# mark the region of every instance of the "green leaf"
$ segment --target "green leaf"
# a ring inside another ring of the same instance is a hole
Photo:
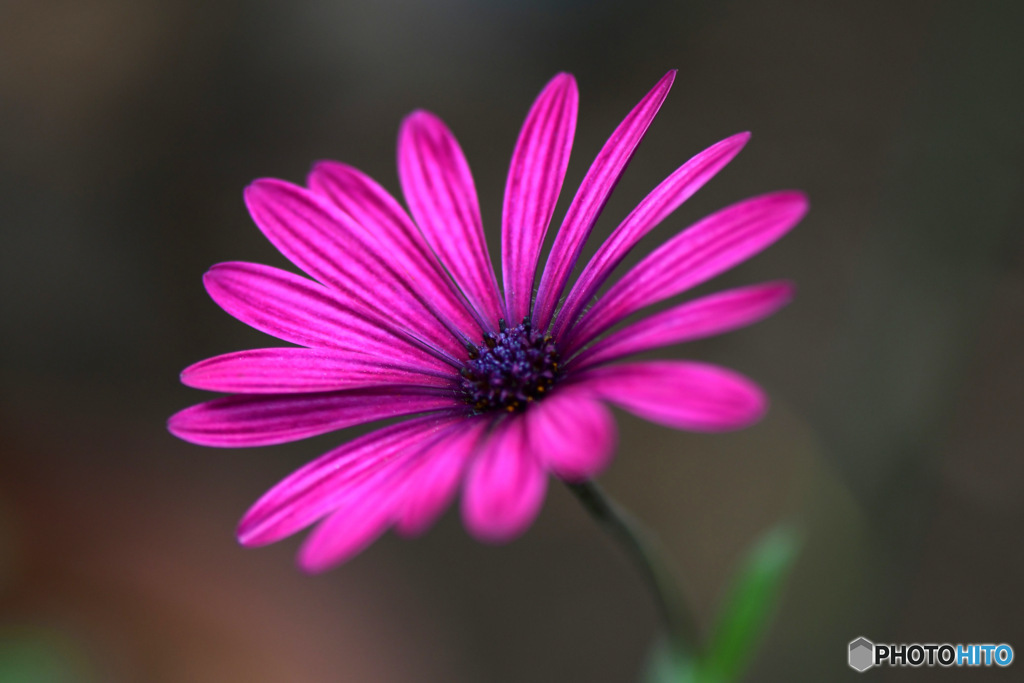
[[[0,634],[0,683],[78,683],[95,680],[88,670],[76,644],[56,633],[33,629],[4,629]]]
[[[698,683],[694,662],[673,651],[667,640],[664,639],[656,643],[649,656],[647,664],[646,674],[644,678],[644,683]]]
[[[799,544],[798,534],[789,524],[781,524],[765,534],[749,553],[731,585],[712,638],[699,667],[699,675],[695,678],[702,683],[730,683],[737,680],[744,671],[768,624],[784,581],[798,552]]]

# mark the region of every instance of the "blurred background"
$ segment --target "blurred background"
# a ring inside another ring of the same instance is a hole
[[[286,266],[247,216],[240,192],[253,178],[270,175],[301,183],[314,160],[332,157],[362,168],[396,193],[395,138],[401,118],[418,106],[441,115],[458,136],[474,172],[493,254],[497,254],[502,188],[517,130],[536,92],[559,70],[574,72],[582,95],[575,149],[556,222],[602,142],[637,100],[670,68],[679,68],[677,83],[596,228],[588,254],[650,189],[691,155],[731,133],[751,129],[754,139],[734,162],[639,247],[639,256],[704,214],[755,193],[794,187],[808,192],[813,210],[791,236],[698,292],[778,278],[793,279],[800,289],[792,306],[756,327],[658,354],[727,364],[758,380],[773,397],[769,417],[746,432],[715,436],[678,433],[621,414],[619,456],[602,480],[605,488],[663,536],[704,629],[710,629],[729,576],[753,541],[782,519],[798,523],[805,542],[769,634],[752,662],[749,681],[851,680],[845,645],[859,635],[880,642],[1007,642],[1023,652],[1024,516],[1024,245],[1023,2],[908,2],[511,0],[219,2],[192,0],[9,0],[0,5],[0,380],[0,681],[36,682],[634,681],[659,630],[654,608],[631,566],[556,482],[536,525],[510,546],[484,546],[467,537],[455,510],[415,542],[387,536],[349,564],[314,578],[294,568],[298,538],[256,551],[236,546],[234,524],[251,503],[282,476],[360,430],[277,447],[231,451],[196,447],[172,438],[163,426],[169,414],[207,397],[176,381],[184,365],[222,352],[273,344],[216,308],[201,286],[202,272],[217,261],[246,260]],[[873,670],[879,680],[977,678],[978,670]],[[1014,671],[981,672],[1008,681]]]

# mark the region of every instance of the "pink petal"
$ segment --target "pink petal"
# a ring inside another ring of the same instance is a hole
[[[317,280],[338,290],[364,316],[399,330],[407,330],[433,346],[456,358],[466,352],[450,324],[430,302],[432,291],[422,292],[417,289],[421,283],[411,280],[401,269],[414,256],[407,254],[401,258],[383,248],[369,232],[346,214],[330,205],[328,200],[307,190],[278,180],[266,179],[256,181],[246,188],[245,199],[253,219],[271,242],[290,260]]]
[[[688,302],[651,316],[614,333],[582,351],[567,364],[575,372],[620,358],[652,349],[716,335],[754,323],[771,315],[792,300],[794,286],[785,282],[777,282],[725,291]]]
[[[579,276],[556,319],[554,334],[559,338],[566,326],[571,325],[590,302],[605,280],[639,240],[660,223],[715,175],[737,155],[749,139],[749,133],[741,133],[721,141],[690,159],[655,188],[627,217],[601,246]]]
[[[367,316],[340,294],[306,278],[272,267],[258,264],[235,262],[215,265],[204,275],[204,284],[211,297],[229,314],[256,329],[286,341],[312,347],[321,347],[361,351],[381,359],[397,362],[426,371],[451,368],[431,355],[409,337],[389,328],[375,316]]]
[[[478,446],[481,436],[490,423],[490,418],[481,416],[476,418],[469,418],[446,438],[438,441],[430,448],[419,456],[407,476],[403,500],[396,522],[396,531],[406,536],[417,536],[431,526],[453,500],[470,458]]]
[[[677,72],[673,70],[665,75],[616,128],[597,156],[584,178],[557,234],[540,283],[533,316],[533,325],[539,329],[546,329],[563,292],[567,280],[575,264],[582,247],[637,147],[668,94]]]
[[[399,386],[450,387],[454,384],[450,374],[425,374],[419,370],[390,365],[384,365],[377,359],[351,351],[299,348],[266,348],[229,353],[202,361],[187,368],[182,372],[181,382],[195,388],[232,393],[308,393],[372,387]]]
[[[529,449],[524,419],[516,414],[497,424],[470,465],[462,501],[463,518],[470,533],[479,540],[496,543],[507,542],[519,535],[532,523],[542,504],[546,488],[546,476],[539,462]]]
[[[579,94],[572,75],[561,73],[550,81],[533,104],[520,133],[512,158],[505,193],[502,224],[502,266],[507,318],[511,324],[517,324],[529,314],[538,258],[566,172],[575,129]]]
[[[525,415],[532,451],[543,464],[557,476],[566,481],[577,482],[592,478],[601,472],[611,460],[616,440],[615,423],[608,409],[599,401],[586,394],[571,388],[557,390],[551,395],[531,405]]]
[[[301,546],[298,558],[299,565],[307,573],[321,573],[355,557],[384,533],[392,522],[398,501],[390,491],[378,488],[369,488],[353,499],[352,503],[334,512],[315,528]]]
[[[346,561],[361,551],[378,537],[404,512],[409,490],[420,483],[415,478],[420,466],[425,462],[430,464],[439,457],[443,458],[453,438],[465,441],[474,432],[478,435],[485,423],[481,420],[476,422],[470,430],[470,424],[462,424],[448,428],[425,447],[421,444],[380,467],[372,475],[348,490],[329,517],[318,526],[303,545],[299,558],[300,565],[307,571],[319,572]],[[469,438],[470,448],[476,438]],[[418,519],[421,524],[428,520]]]
[[[401,127],[398,150],[398,167],[402,188],[411,211],[425,238],[471,302],[494,330],[503,314],[493,267],[484,236],[476,191],[468,164],[455,138],[440,119],[425,111],[416,111],[406,118]]]
[[[442,393],[430,388],[393,388],[389,389],[367,389],[299,395],[243,395],[231,396],[192,406],[172,416],[168,424],[169,430],[183,440],[202,445],[225,447],[239,447],[265,445],[289,442],[364,423],[423,412],[464,408],[449,392]]]
[[[566,352],[570,353],[637,310],[672,296],[703,282],[743,261],[767,247],[791,229],[807,212],[807,201],[803,194],[796,192],[780,192],[743,201],[707,217],[657,249],[631,270],[600,299],[594,305],[571,332]]]
[[[374,431],[341,446],[302,467],[281,481],[259,499],[241,519],[237,532],[239,540],[245,546],[257,546],[271,543],[297,532],[341,506],[374,474],[398,458],[415,456],[419,451],[440,440],[464,418],[427,416],[406,421]]]
[[[684,430],[713,432],[733,430],[749,426],[759,420],[767,410],[767,400],[760,388],[746,378],[734,372],[716,366],[696,363],[663,361],[598,367],[583,373],[575,385],[648,420]]]
[[[308,179],[309,188],[326,197],[360,226],[377,242],[378,253],[383,254],[395,265],[406,283],[410,284],[458,330],[468,333],[475,339],[482,334],[479,323],[471,314],[460,290],[455,286],[417,227],[395,199],[370,177],[348,165],[327,161],[316,164]]]

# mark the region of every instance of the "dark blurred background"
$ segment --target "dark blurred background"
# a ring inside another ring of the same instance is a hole
[[[601,482],[664,537],[704,628],[709,630],[731,572],[752,542],[781,519],[796,520],[806,540],[769,635],[753,661],[749,681],[851,680],[845,644],[860,634],[879,642],[1006,642],[1024,652],[1021,524],[1024,520],[1024,260],[1022,254],[1024,2],[987,2],[610,2],[518,0],[207,2],[184,0],[9,0],[0,5],[0,321],[0,468],[0,681],[106,682],[637,681],[658,626],[654,609],[630,566],[557,483],[530,532],[509,546],[487,547],[468,538],[454,510],[420,540],[385,538],[346,566],[312,579],[293,567],[297,538],[256,552],[237,547],[232,532],[243,510],[280,477],[359,430],[279,447],[231,451],[192,447],[164,431],[168,414],[206,397],[177,383],[177,372],[196,359],[269,342],[219,310],[201,289],[201,274],[214,262],[236,259],[286,265],[249,220],[240,192],[256,176],[302,181],[314,160],[331,157],[359,166],[397,193],[394,140],[401,117],[418,106],[439,113],[457,134],[473,168],[494,255],[505,172],[519,126],[535,94],[557,70],[572,71],[580,82],[581,110],[573,158],[556,221],[606,135],[667,69],[679,68],[676,85],[599,223],[588,253],[653,186],[689,156],[731,133],[751,129],[754,139],[736,161],[641,246],[641,255],[700,216],[749,195],[782,188],[803,188],[813,201],[810,216],[783,242],[699,291],[778,278],[794,279],[800,290],[794,305],[754,328],[666,352],[733,366],[764,384],[774,400],[768,419],[743,433],[708,436],[676,432],[621,415],[619,456]],[[871,671],[876,680],[975,679],[979,671]]]

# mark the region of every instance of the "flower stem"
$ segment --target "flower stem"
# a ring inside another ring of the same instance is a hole
[[[574,493],[591,516],[621,545],[640,571],[655,601],[668,633],[673,652],[677,656],[694,663],[701,651],[699,633],[694,619],[688,608],[678,587],[673,578],[664,554],[652,535],[634,518],[604,493],[595,482],[588,481],[579,483],[566,483],[567,487]]]

